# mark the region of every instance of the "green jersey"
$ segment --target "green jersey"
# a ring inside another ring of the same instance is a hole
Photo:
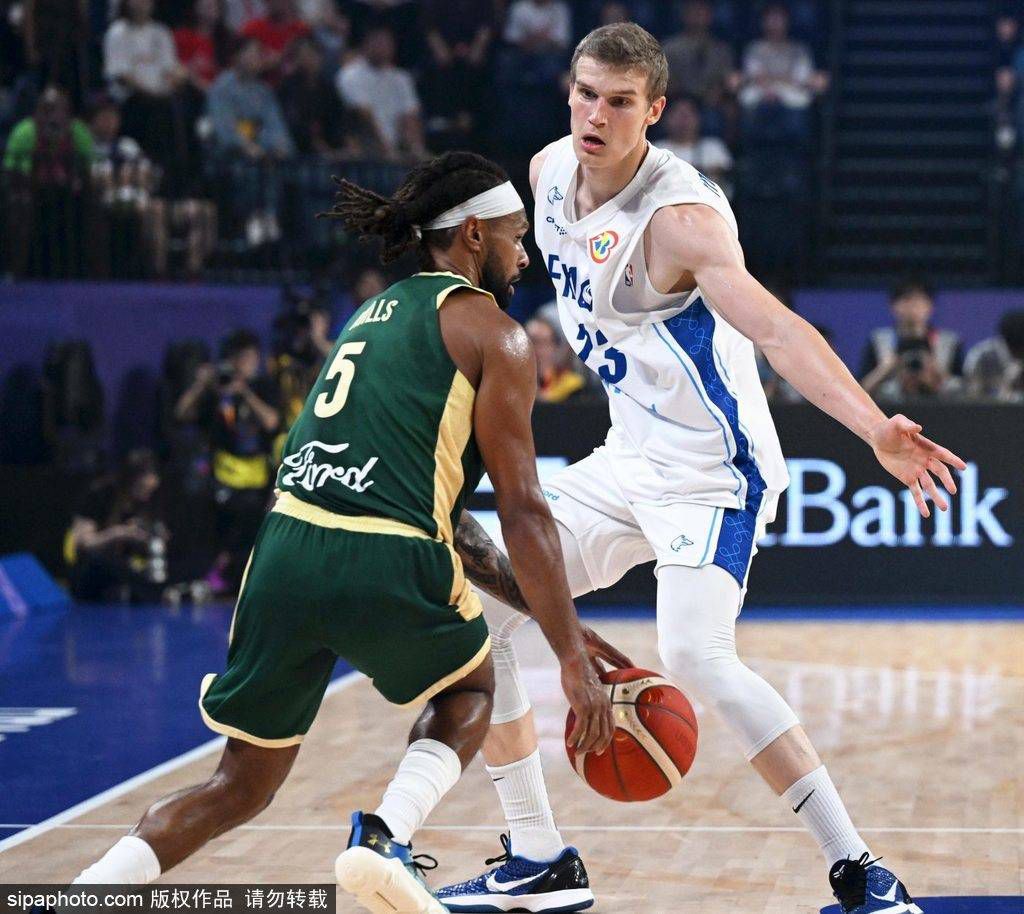
[[[440,330],[439,311],[447,296],[459,289],[475,287],[455,273],[420,273],[397,283],[362,305],[345,326],[287,438],[276,486],[303,501],[337,514],[358,518],[384,518],[403,523],[450,544],[466,494],[475,490],[483,471],[473,434],[472,414],[476,392],[448,355]]]

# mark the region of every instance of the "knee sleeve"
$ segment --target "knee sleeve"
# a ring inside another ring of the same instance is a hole
[[[474,586],[482,604],[491,639],[491,653],[494,666],[495,683],[494,702],[491,724],[509,723],[523,717],[531,707],[521,676],[512,639],[516,630],[530,618]],[[557,524],[570,590],[574,597],[591,589],[578,544],[567,527]],[[503,545],[499,538],[496,542],[500,549]]]
[[[660,570],[658,592],[658,638],[659,654],[668,674],[675,679],[689,696],[713,708],[740,740],[747,758],[753,758],[779,736],[799,723],[795,714],[772,686],[740,661],[735,647],[735,619],[740,593],[736,580],[717,567],[692,568],[681,566],[665,566]]]
[[[475,587],[484,608],[484,615],[491,637],[491,653],[494,669],[495,688],[491,721],[492,725],[512,722],[525,715],[531,706],[521,676],[512,639],[513,633],[529,618]]]

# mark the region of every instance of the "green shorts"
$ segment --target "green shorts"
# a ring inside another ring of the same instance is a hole
[[[467,584],[458,557],[449,546],[399,522],[378,518],[343,517],[284,494],[262,524],[245,574],[230,631],[226,672],[204,676],[199,703],[204,722],[214,731],[268,748],[298,744],[315,718],[338,656],[369,677],[385,699],[402,706],[423,702],[477,668],[486,658],[491,644],[479,599]]]

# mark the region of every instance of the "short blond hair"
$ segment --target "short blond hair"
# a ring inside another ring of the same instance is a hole
[[[577,65],[580,59],[585,56],[616,69],[640,71],[646,76],[648,87],[648,101],[652,102],[666,93],[668,85],[668,64],[663,50],[657,39],[642,27],[633,22],[622,22],[600,27],[592,31],[581,40],[574,51],[571,63],[571,78],[575,82]]]

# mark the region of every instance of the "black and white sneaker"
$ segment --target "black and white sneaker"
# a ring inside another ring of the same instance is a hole
[[[513,854],[508,835],[502,834],[501,839],[504,854],[487,860],[486,865],[498,863],[498,867],[468,881],[444,887],[435,895],[451,912],[525,912],[529,914],[579,911],[592,907],[594,900],[586,870],[577,850],[567,846],[553,862],[534,861]]]
[[[903,883],[891,872],[880,866],[865,853],[857,860],[850,859],[837,862],[831,869],[829,876],[834,895],[839,902],[844,914],[923,914],[922,910],[912,899]]]

